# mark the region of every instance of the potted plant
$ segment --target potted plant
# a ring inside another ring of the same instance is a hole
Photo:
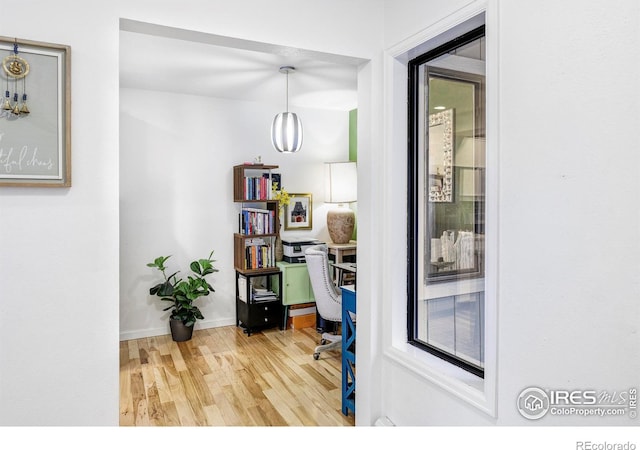
[[[151,263],[147,263],[148,267],[155,268],[163,273],[164,281],[150,288],[150,294],[158,296],[163,301],[172,303],[162,311],[171,310],[170,319],[170,327],[173,340],[179,342],[191,339],[195,322],[204,318],[200,310],[193,302],[200,297],[208,296],[210,292],[216,292],[204,277],[218,271],[213,265],[213,250],[207,258],[191,262],[190,266],[193,276],[189,275],[186,280],[177,277],[179,271],[167,276],[165,264],[171,255],[158,257]]]

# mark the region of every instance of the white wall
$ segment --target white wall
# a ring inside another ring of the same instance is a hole
[[[518,391],[530,384],[557,387],[627,388],[637,383],[639,349],[637,335],[640,248],[638,149],[638,62],[633,57],[638,47],[638,12],[634,0],[610,2],[490,1],[490,24],[499,58],[497,86],[499,133],[494,150],[499,152],[499,322],[497,418],[489,417],[388,358],[379,338],[391,319],[380,315],[388,303],[404,304],[405,285],[402,269],[404,166],[392,163],[406,149],[390,147],[383,120],[382,2],[367,0],[304,2],[289,0],[202,1],[161,2],[141,0],[107,2],[49,1],[2,2],[2,9],[23,20],[4,20],[2,34],[72,46],[72,105],[73,187],[69,189],[1,188],[0,193],[0,235],[4,237],[0,258],[0,424],[7,425],[118,425],[119,242],[118,21],[120,17],[218,34],[372,59],[359,73],[359,256],[359,297],[370,302],[359,307],[359,372],[358,423],[368,424],[384,413],[398,424],[530,424],[519,417],[513,404]],[[395,46],[471,1],[385,1],[385,48]],[[623,423],[566,418],[543,422],[547,424]],[[381,289],[384,284],[395,287],[388,297]],[[396,265],[390,269],[381,262],[388,257]]]
[[[324,161],[348,160],[348,111],[337,111],[296,108],[305,132],[303,148],[296,155],[283,155],[274,150],[270,143],[270,123],[281,106],[175,94],[163,92],[120,89],[120,332],[123,339],[168,333],[167,312],[161,312],[167,304],[148,294],[148,289],[162,278],[158,271],[145,266],[156,257],[170,255],[169,267],[187,277],[189,261],[205,256],[213,249],[218,272],[209,278],[216,292],[197,302],[206,318],[195,325],[200,328],[235,324],[235,275],[233,263],[233,233],[237,232],[239,205],[233,203],[233,166],[261,156],[263,163],[278,165],[284,187],[291,193],[311,193],[313,204],[312,230],[283,231],[283,237],[296,235],[327,240],[326,219],[327,207],[324,203]]]
[[[487,1],[487,48],[489,123],[488,147],[493,166],[489,190],[495,192],[497,241],[488,250],[497,283],[495,298],[496,337],[490,340],[496,354],[487,383],[497,383],[489,401],[490,414],[471,404],[419,370],[421,358],[406,352],[399,358],[396,343],[386,339],[380,354],[384,389],[379,398],[384,413],[397,425],[637,425],[637,419],[610,417],[547,416],[536,423],[522,418],[516,410],[516,397],[525,387],[538,386],[547,389],[590,389],[619,392],[638,385],[640,342],[637,335],[640,312],[640,216],[638,207],[640,196],[638,119],[640,62],[632,56],[640,45],[638,4],[633,0],[609,2],[500,1]],[[418,38],[461,16],[467,10],[482,7],[483,1],[388,2],[385,17],[386,49],[409,48],[418,44]],[[394,315],[377,318],[386,337],[403,331],[406,294],[403,288],[405,272],[388,266],[391,289],[383,290],[377,305]],[[400,160],[384,169],[382,177],[389,186],[382,213],[389,229],[403,227],[402,207],[392,201],[406,191],[406,165]],[[403,91],[398,91],[390,97],[387,113],[400,108],[385,124],[391,136],[381,157],[400,151],[394,146],[404,133]],[[385,253],[402,257],[404,234],[385,234]],[[393,91],[393,70],[388,71],[384,84]],[[401,66],[388,55],[387,68]]]
[[[2,34],[6,36],[70,45],[72,69],[72,145],[73,185],[70,189],[4,188],[0,190],[0,234],[4,237],[0,254],[0,425],[118,425],[119,259],[119,155],[118,22],[121,17],[223,35],[370,59],[380,47],[381,3],[368,0],[308,2],[302,8],[299,1],[277,0],[268,3],[258,0],[235,1],[185,0],[179,2],[138,0],[103,2],[82,2],[73,0],[14,2],[1,0],[1,11],[10,11],[15,20],[3,21]]]
[[[118,339],[118,299],[117,132],[117,15],[100,5],[85,6],[76,2],[33,2],[12,6],[3,0],[2,12],[12,8],[18,16],[30,16],[30,21],[16,21],[1,28],[4,36],[71,45],[72,87],[72,189],[17,188],[0,189],[1,233],[5,238],[0,255],[1,299],[0,310],[0,424],[9,425],[118,424]],[[68,12],[77,12],[77,20]]]

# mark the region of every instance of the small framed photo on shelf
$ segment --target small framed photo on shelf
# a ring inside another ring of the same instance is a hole
[[[290,200],[289,205],[286,205],[284,211],[285,230],[312,229],[312,194],[306,194],[292,193],[290,196]]]

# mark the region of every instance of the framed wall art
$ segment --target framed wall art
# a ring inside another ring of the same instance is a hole
[[[452,109],[447,110],[429,115],[428,149],[429,155],[429,201],[434,202],[453,202],[453,170],[454,114]]]
[[[312,229],[312,194],[297,194],[292,193],[290,196],[290,200],[289,204],[285,206],[284,214],[285,224],[285,230],[308,230]]]
[[[70,73],[70,46],[25,40],[17,38],[0,37],[0,93],[2,93],[0,109],[0,186],[47,187],[71,187]]]

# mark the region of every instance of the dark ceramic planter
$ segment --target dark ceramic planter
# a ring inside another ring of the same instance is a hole
[[[189,327],[185,326],[181,320],[170,319],[170,327],[173,340],[177,342],[181,342],[191,340],[194,326],[193,325]]]

